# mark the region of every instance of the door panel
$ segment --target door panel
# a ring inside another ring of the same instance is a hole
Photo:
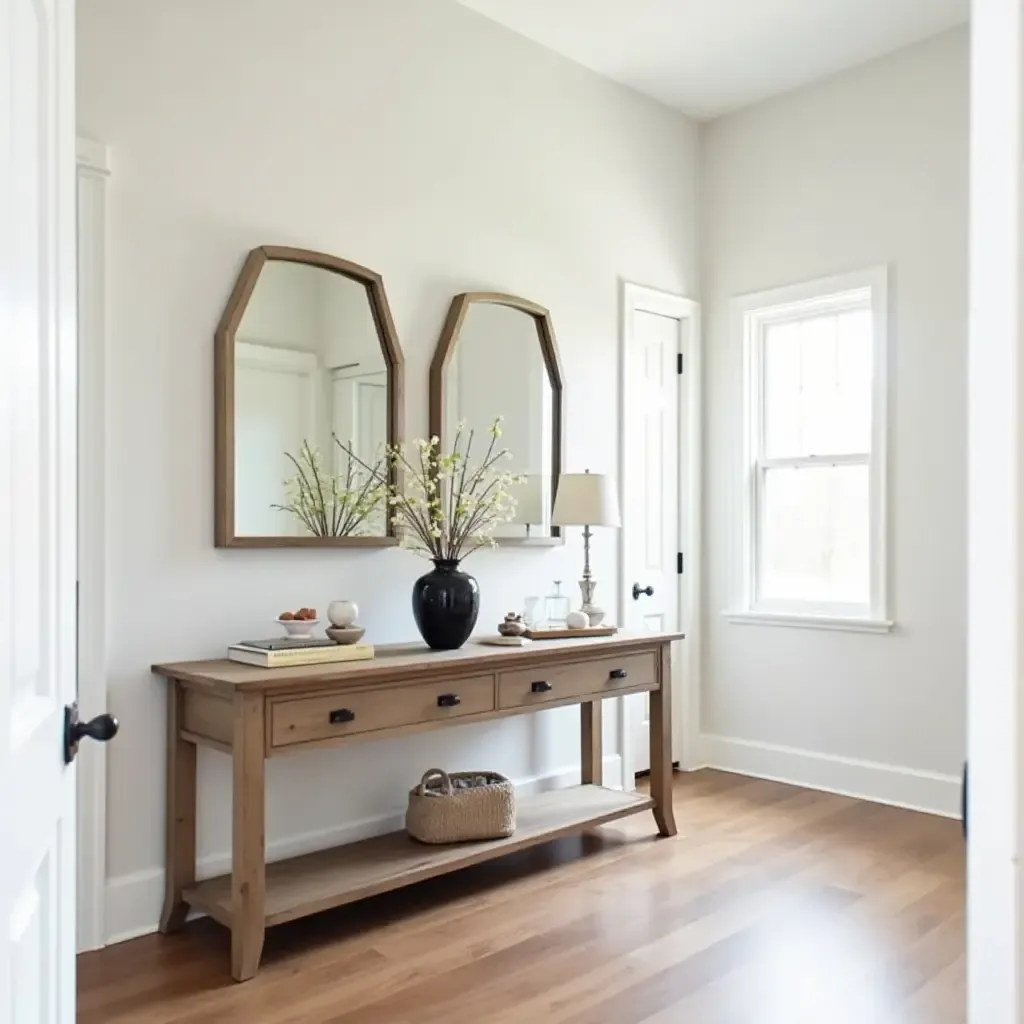
[[[689,439],[679,429],[687,423],[684,389],[680,387],[679,358],[687,359],[693,304],[676,297],[628,286],[625,295],[623,350],[623,569],[626,592],[624,623],[630,630],[646,632],[679,630],[685,623],[685,610],[681,607],[677,557],[680,550],[680,485],[686,478]],[[626,749],[630,762],[625,771],[639,772],[649,770],[649,695],[643,694],[625,698]],[[673,676],[679,683],[680,651],[675,651]],[[679,738],[674,736],[673,758],[679,760],[676,747]],[[641,588],[634,598],[633,583]]]
[[[74,769],[63,762],[64,705],[75,701],[76,453],[75,141],[73,99],[73,3],[69,0],[0,0],[0,285],[0,337],[4,344],[5,372],[0,375],[0,652],[0,802],[7,824],[0,847],[0,995],[16,1024],[70,1024],[74,1017],[75,869]]]
[[[677,510],[678,474],[675,455],[677,444],[677,407],[676,364],[681,341],[679,320],[638,309],[632,312],[631,350],[625,354],[629,364],[629,404],[626,410],[628,432],[640,444],[626,448],[632,468],[627,483],[626,553],[627,581],[653,590],[628,601],[627,624],[634,630],[653,631],[676,627],[676,586],[671,574],[677,545]],[[645,694],[625,698],[633,704],[628,715],[634,735],[634,772],[649,770],[649,696]]]

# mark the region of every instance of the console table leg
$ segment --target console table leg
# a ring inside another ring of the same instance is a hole
[[[233,749],[232,923],[232,975],[237,982],[249,979],[256,975],[262,953],[265,931],[265,800],[264,695],[239,693],[235,697]]]
[[[581,703],[581,751],[582,757],[581,780],[583,784],[601,785],[603,780],[602,721],[602,699]]]
[[[160,931],[165,935],[180,930],[186,919],[189,907],[182,898],[183,890],[195,882],[196,843],[196,774],[197,750],[195,745],[181,738],[184,689],[178,681],[168,681],[166,810],[165,899],[160,921]]]
[[[675,836],[677,829],[674,818],[673,799],[672,734],[672,683],[670,645],[666,644],[662,648],[659,675],[659,688],[650,693],[650,777],[651,795],[655,802],[653,811],[661,836]]]

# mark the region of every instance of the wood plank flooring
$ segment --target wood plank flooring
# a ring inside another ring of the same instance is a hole
[[[174,937],[152,936],[79,957],[79,1023],[87,1024],[587,1024],[962,1024],[965,1018],[964,849],[957,822],[846,798],[704,770],[674,779],[678,837],[657,840],[652,815],[643,814],[471,869],[269,930],[261,974],[240,986],[229,977],[230,943],[227,931],[210,920],[195,921]]]

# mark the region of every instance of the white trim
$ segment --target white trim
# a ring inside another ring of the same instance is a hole
[[[953,818],[960,817],[960,776],[821,753],[779,745],[704,733],[701,741],[705,766],[719,770],[766,779]]]
[[[849,616],[814,615],[781,611],[755,610],[726,611],[722,613],[724,618],[731,623],[741,625],[765,625],[884,634],[892,631],[894,624],[891,620],[879,620]]]
[[[164,872],[161,867],[109,879],[105,888],[108,928],[106,944],[110,945],[153,933],[157,928],[164,892]],[[404,828],[404,813],[394,812],[351,822],[267,843],[267,861],[275,861],[357,841]],[[516,782],[516,793],[521,797],[544,791],[578,785],[580,781],[580,768],[575,765],[541,776],[529,777]],[[230,872],[231,852],[221,852],[199,857],[196,872],[201,879]],[[605,786],[621,790],[623,761],[620,755],[605,755],[603,762]]]
[[[745,613],[768,613],[757,618],[763,624],[794,624],[792,617],[812,620],[816,628],[846,628],[832,624],[849,618],[855,623],[887,623],[889,598],[887,541],[888,351],[889,296],[887,267],[881,266],[741,296],[732,301],[733,334],[742,339],[744,372],[743,391],[744,436],[742,474],[743,487],[742,536],[736,612],[726,613],[730,621],[743,622]],[[861,307],[869,299],[873,326],[871,452],[768,458],[763,454],[763,339],[765,326],[822,312]],[[862,605],[845,605],[806,601],[763,601],[758,594],[757,568],[759,557],[760,516],[758,512],[763,475],[767,469],[790,466],[866,465],[870,473],[870,573],[868,601]]]
[[[642,311],[688,322],[684,373],[679,379],[680,396],[687,387],[688,422],[678,424],[681,436],[685,430],[688,448],[688,479],[679,479],[679,549],[684,552],[685,573],[678,577],[678,607],[690,609],[690,620],[686,629],[686,659],[675,676],[678,681],[673,696],[673,756],[686,771],[700,766],[699,734],[702,609],[702,547],[703,469],[702,412],[703,390],[701,304],[683,296],[629,282],[622,283],[619,359],[619,507],[626,508],[625,481],[625,409],[633,313]],[[624,622],[631,582],[626,576],[624,531],[619,531],[618,550],[620,584],[618,606],[619,621]],[[629,702],[619,697],[621,748],[625,765],[633,765],[632,732],[628,718]],[[627,770],[627,786],[632,787],[631,773]]]
[[[1021,692],[1024,652],[1024,333],[1024,180],[1021,170],[1024,147],[1024,4],[1019,0],[974,0],[971,25],[970,200],[967,392],[968,426],[967,732],[969,760],[969,841],[967,847],[967,930],[968,1018],[971,1024],[1019,1024],[1024,1018],[1024,881],[1021,876],[1024,839],[1024,703]]]
[[[106,652],[105,413],[106,254],[106,190],[110,167],[108,147],[92,139],[77,139],[79,367],[78,578],[78,699],[82,716],[86,718],[108,711]],[[106,817],[106,788],[107,754],[105,744],[82,744],[77,761],[77,950],[101,948],[105,937]]]

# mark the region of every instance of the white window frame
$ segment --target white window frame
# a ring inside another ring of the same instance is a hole
[[[887,536],[887,467],[888,267],[881,266],[740,297],[732,303],[735,336],[742,339],[744,362],[743,417],[744,422],[741,578],[737,606],[725,616],[737,624],[762,624],[887,633],[894,624],[888,619]],[[765,329],[780,322],[862,307],[867,292],[873,331],[871,452],[863,454],[799,458],[766,459],[763,455],[763,357]],[[868,465],[870,513],[869,532],[870,581],[869,600],[864,604],[844,604],[810,601],[766,601],[758,597],[762,477],[767,468],[812,464]]]

